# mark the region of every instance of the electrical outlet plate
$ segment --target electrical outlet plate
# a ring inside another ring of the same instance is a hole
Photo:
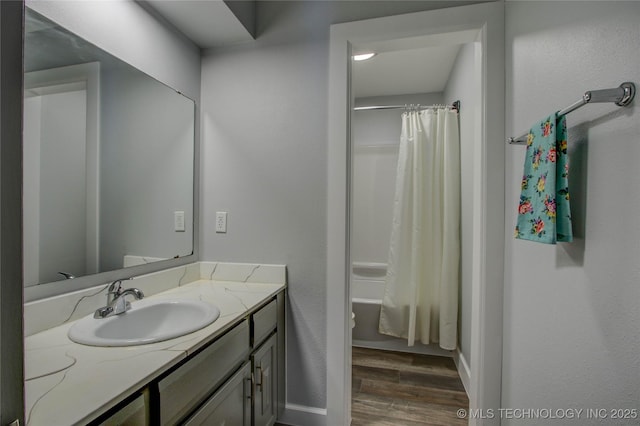
[[[227,212],[216,212],[216,216],[215,229],[216,233],[226,233],[227,231]]]

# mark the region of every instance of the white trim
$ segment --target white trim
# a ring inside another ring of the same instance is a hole
[[[476,58],[481,67],[479,122],[479,141],[475,161],[473,270],[471,352],[469,381],[470,409],[500,408],[502,351],[502,300],[504,243],[504,2],[494,2],[332,25],[330,35],[330,63],[329,86],[327,253],[327,423],[331,425],[347,425],[350,419],[351,335],[348,318],[350,314],[349,250],[350,126],[350,56],[352,44],[358,48],[384,40],[428,38],[432,41],[451,33],[459,35],[472,29],[480,48]],[[483,419],[482,424],[499,424],[499,419]],[[481,424],[472,420],[470,424]]]
[[[350,98],[350,67],[351,47],[344,30],[346,24],[331,25],[330,36],[329,104],[328,148],[327,229],[327,371],[327,424],[332,425],[350,425],[351,407],[351,292],[348,284],[351,262],[349,254],[347,219],[349,215],[348,191],[350,186],[349,170],[350,126],[349,121],[352,102]]]
[[[278,419],[277,423],[287,425],[323,426],[327,425],[327,409],[291,404],[287,403],[282,417]]]
[[[458,349],[455,353],[453,359],[462,382],[466,392],[469,397],[470,391],[470,369],[467,361],[462,352]]]

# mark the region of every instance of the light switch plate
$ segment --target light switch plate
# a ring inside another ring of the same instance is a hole
[[[174,231],[177,232],[185,232],[185,220],[184,211],[174,211]]]

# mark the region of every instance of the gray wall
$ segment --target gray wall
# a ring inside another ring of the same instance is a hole
[[[475,66],[475,48],[474,43],[467,43],[461,47],[444,92],[444,101],[449,104],[457,100],[461,102],[459,117],[460,137],[461,195],[461,253],[460,276],[458,341],[460,350],[468,365],[470,361],[471,335],[472,262],[473,208],[473,159],[476,154],[474,147],[477,109],[475,104],[479,80],[478,76],[479,71]]]
[[[283,263],[288,265],[289,303],[287,333],[288,403],[314,407],[326,407],[326,248],[328,47],[330,24],[464,4],[460,2],[375,1],[369,2],[284,1],[280,2],[258,2],[256,13],[258,38],[255,42],[226,48],[204,51],[202,60],[201,259],[208,260]],[[214,233],[215,211],[228,211],[228,234]]]
[[[640,284],[640,228],[637,216],[640,206],[640,175],[637,171],[640,157],[640,110],[637,99],[630,108],[620,109],[613,105],[589,105],[567,116],[571,170],[570,185],[575,242],[549,246],[513,239],[524,153],[523,146],[506,148],[506,240],[502,403],[504,407],[559,408],[639,408],[640,394]],[[506,9],[507,133],[519,136],[538,120],[580,98],[586,90],[616,87],[623,81],[640,82],[640,56],[636,53],[640,42],[640,2],[588,2],[507,2]],[[561,424],[632,424],[638,420],[614,420],[609,411],[607,420],[585,417],[573,421],[566,419]],[[541,424],[539,420],[503,420],[503,424]]]

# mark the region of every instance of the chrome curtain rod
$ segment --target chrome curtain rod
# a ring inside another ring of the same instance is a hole
[[[365,106],[357,107],[352,108],[354,111],[375,110],[401,109],[429,109],[443,107],[449,107],[459,112],[460,110],[460,100],[454,102],[450,105],[442,104],[436,104],[428,106],[422,106],[419,104],[392,105]]]
[[[574,111],[589,103],[601,103],[612,102],[619,106],[627,106],[633,101],[635,94],[635,87],[634,83],[629,82],[625,82],[616,88],[589,91],[585,92],[582,98],[569,106],[559,111],[557,115],[564,115]],[[508,144],[521,145],[526,144],[528,132],[516,138],[510,136],[507,140]]]

